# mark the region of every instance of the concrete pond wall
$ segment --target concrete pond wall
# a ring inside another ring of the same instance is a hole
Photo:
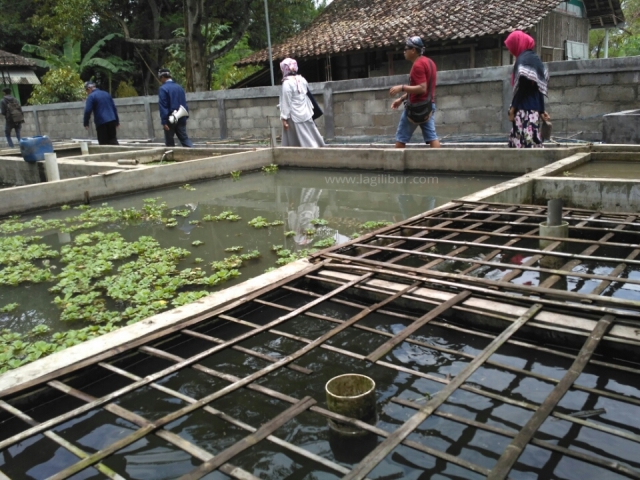
[[[582,132],[574,138],[592,141],[602,141],[603,116],[614,112],[640,108],[638,85],[640,78],[640,57],[554,62],[548,64],[551,77],[547,108],[553,119],[554,137],[567,137]],[[510,127],[506,117],[512,94],[510,66],[440,72],[438,76],[436,125],[439,136],[496,134],[505,136]],[[363,137],[388,137],[395,133],[400,112],[391,110],[388,89],[394,85],[408,83],[408,75],[393,76],[311,84],[311,89],[326,113],[317,122],[320,132],[328,139]],[[190,110],[189,135],[196,139],[215,141],[220,139],[253,137],[266,138],[270,136],[270,125],[280,131],[277,107],[280,87],[260,87],[245,89],[192,93],[187,95]],[[83,102],[24,107],[26,122],[23,128],[23,136],[47,135],[54,139],[86,138],[87,134],[82,125]],[[116,99],[121,123],[118,134],[121,139],[164,139],[159,119],[157,96]],[[422,142],[421,137],[415,134],[413,141]],[[91,133],[95,139],[95,130],[92,126]]]

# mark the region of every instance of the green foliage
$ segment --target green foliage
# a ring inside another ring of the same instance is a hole
[[[220,90],[227,89],[248,77],[261,70],[262,66],[249,66],[241,67],[235,66],[235,62],[250,55],[253,51],[248,44],[248,35],[244,35],[231,51],[216,60],[213,67],[211,85],[211,90]]]
[[[300,250],[296,252],[286,249],[281,249],[275,252],[278,257],[276,263],[278,266],[282,266],[302,258],[305,258],[310,255],[317,252],[317,249],[313,248],[314,249],[308,249]]]
[[[58,69],[65,68],[73,70],[80,75],[86,70],[90,68],[96,68],[113,74],[132,71],[133,67],[132,63],[115,56],[111,56],[107,58],[95,57],[99,50],[110,40],[116,37],[122,37],[120,34],[113,33],[103,37],[94,44],[84,56],[81,55],[81,44],[79,40],[75,40],[69,36],[64,39],[62,51],[59,51],[53,48],[48,48],[35,45],[27,44],[23,46],[22,51],[26,53],[34,54],[41,58],[34,58],[33,61],[39,66],[43,68]]]
[[[610,29],[609,34],[609,57],[614,57],[635,56],[640,55],[640,0],[625,0],[627,1],[621,2],[626,21],[626,26],[621,29]],[[603,58],[604,54],[605,29],[592,29],[589,34],[589,42],[590,54],[592,58]]]
[[[240,171],[231,171],[230,173],[233,180],[233,181],[237,181],[241,179],[240,178],[242,172]]]
[[[120,98],[137,97],[138,95],[137,91],[133,86],[132,79],[127,81],[120,81],[116,90],[115,95],[116,98]]]
[[[0,308],[0,312],[3,313],[8,313],[14,311],[20,305],[17,303],[10,303],[4,306],[5,307]]]
[[[277,220],[272,222],[268,222],[268,220],[262,216],[258,216],[248,222],[248,225],[256,229],[265,228],[273,226],[283,225],[284,222]]]
[[[296,232],[294,231],[288,231],[284,233],[284,235],[287,239],[288,238],[292,237],[296,235]]]
[[[392,222],[386,221],[368,221],[360,225],[360,229],[363,230],[375,230],[392,224]]]
[[[244,247],[242,246],[234,246],[226,248],[225,247],[224,251],[230,253],[236,253],[241,251]]]
[[[332,237],[328,238],[326,238],[322,240],[318,241],[313,244],[313,247],[318,248],[327,248],[332,246],[335,245],[335,239]]]
[[[277,173],[278,169],[278,166],[275,164],[271,164],[262,167],[262,172],[266,174],[273,174]]]
[[[186,184],[180,187],[179,188],[190,191],[196,191],[196,188],[190,185],[190,184]]]
[[[223,211],[222,213],[216,216],[214,215],[205,215],[203,218],[204,221],[223,221],[221,220],[233,221],[233,222],[241,220],[241,217],[237,215],[230,211]]]
[[[56,103],[80,101],[85,98],[84,84],[77,72],[68,67],[58,68],[59,69],[50,70],[42,77],[40,85],[36,85],[28,101],[29,105],[36,105]]]
[[[309,222],[313,225],[317,227],[320,226],[324,226],[328,225],[328,221],[323,219],[313,219]]]
[[[203,245],[204,243],[203,241],[197,240],[193,242],[192,241],[192,245],[197,247],[198,246]]]

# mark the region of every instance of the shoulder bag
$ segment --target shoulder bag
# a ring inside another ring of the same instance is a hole
[[[315,120],[323,115],[323,112],[319,105],[312,94],[308,88],[306,94],[307,96],[310,100],[312,104],[313,108],[313,112],[312,119]]]
[[[426,123],[429,121],[433,113],[433,104],[432,100],[434,87],[432,78],[429,71],[430,80],[428,87],[428,95],[426,100],[420,102],[412,103],[409,101],[410,95],[408,95],[404,103],[408,120],[412,123],[418,125]],[[428,59],[429,63],[429,67],[431,70],[431,64],[432,60]]]

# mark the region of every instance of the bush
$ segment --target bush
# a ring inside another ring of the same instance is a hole
[[[27,103],[33,105],[48,104],[66,102],[80,101],[85,99],[84,83],[77,72],[67,67],[49,70],[43,77],[41,85],[36,85]]]
[[[116,98],[136,97],[139,95],[135,89],[132,84],[131,79],[129,82],[121,81],[119,84],[115,93]]]

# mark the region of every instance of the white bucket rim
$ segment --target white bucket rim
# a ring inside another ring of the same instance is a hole
[[[371,392],[375,390],[376,384],[372,378],[365,375],[352,373],[353,374],[344,374],[331,378],[325,385],[325,392],[335,398],[342,399],[357,399],[370,394]],[[337,379],[348,376],[351,377],[360,377],[365,378],[370,381],[372,385],[370,389],[363,393],[355,396],[343,396],[335,394],[330,391],[328,387],[331,382]]]

